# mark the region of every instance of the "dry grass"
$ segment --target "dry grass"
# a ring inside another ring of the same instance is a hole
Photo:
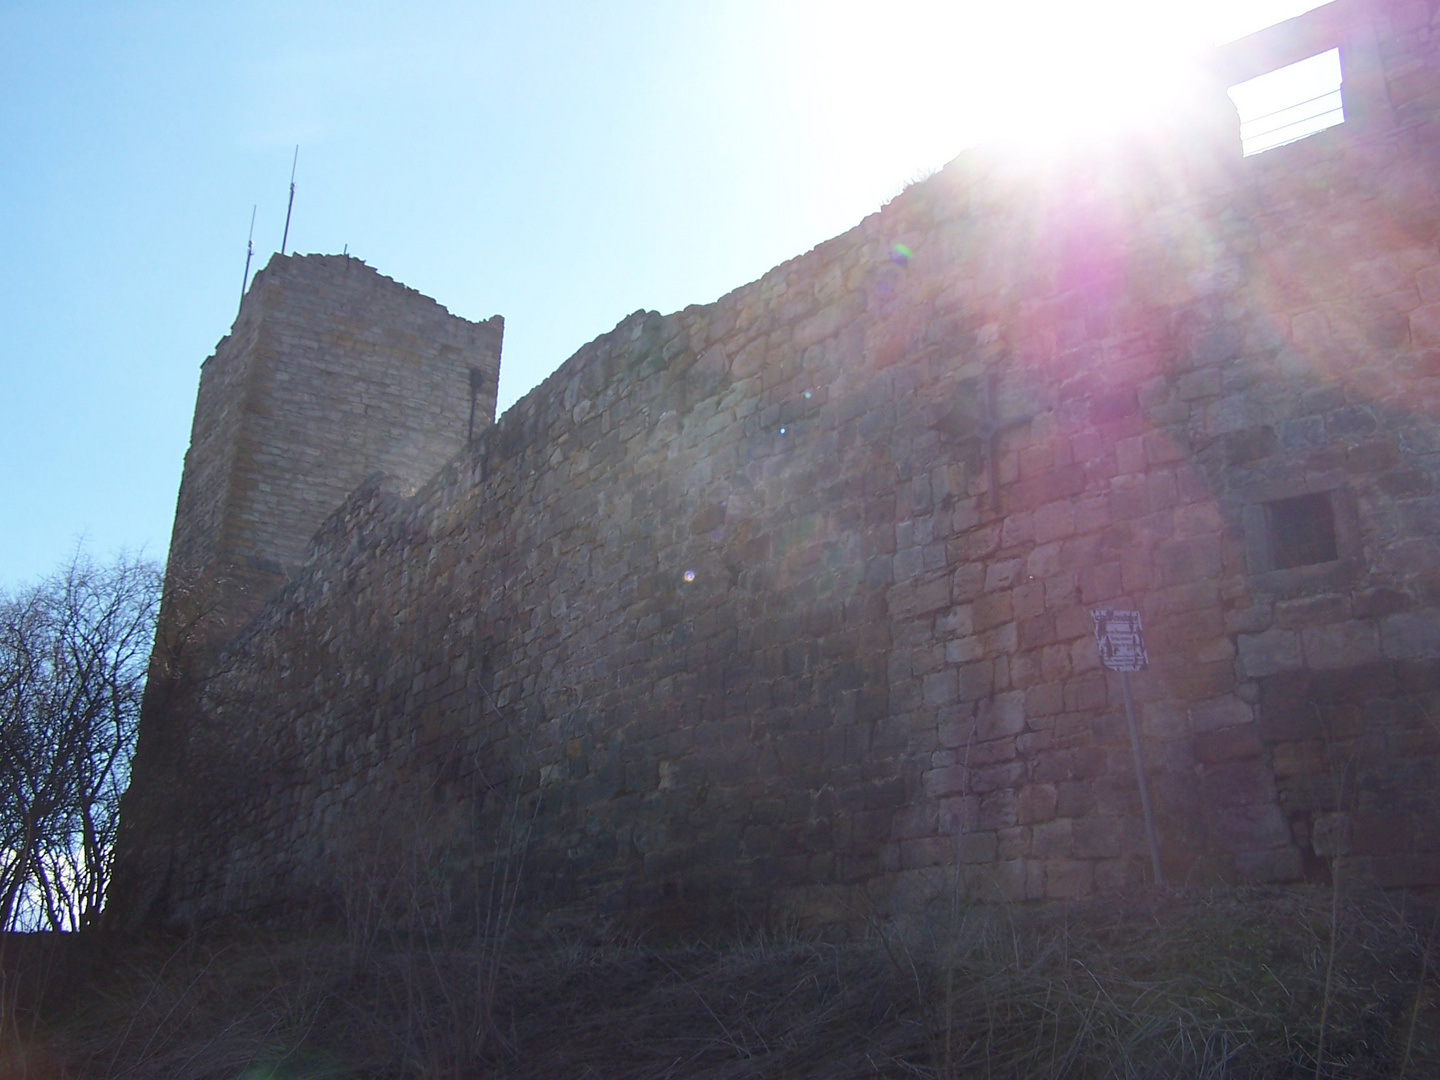
[[[383,945],[253,934],[186,943],[29,940],[12,949],[8,985],[36,990],[48,971],[46,991],[21,997],[0,1077],[273,1080],[357,1077],[651,1078],[862,1077],[1314,1077],[1322,1011],[1326,1016],[1321,1077],[1440,1076],[1434,959],[1426,962],[1432,911],[1412,898],[1341,899],[1328,999],[1331,901],[1329,890],[1274,892],[1228,890],[1038,909],[962,908],[957,925],[916,920],[908,932],[878,928],[859,939],[836,943],[774,933],[661,948],[638,942],[533,941],[511,947],[503,961],[483,1040],[474,1029],[493,950],[449,944],[443,951],[391,938]],[[18,1045],[28,1047],[30,1067],[18,1065]]]

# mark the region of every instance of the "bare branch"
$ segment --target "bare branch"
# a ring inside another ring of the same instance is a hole
[[[31,928],[76,929],[95,920],[109,874],[120,792],[126,787],[160,592],[160,575],[153,563],[123,556],[107,566],[79,554],[49,579],[14,595],[0,594],[0,930]]]

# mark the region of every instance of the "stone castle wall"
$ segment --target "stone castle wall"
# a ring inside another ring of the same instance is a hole
[[[965,882],[984,898],[1065,898],[1138,884],[1149,871],[1119,683],[1098,664],[1090,611],[1132,605],[1144,613],[1153,667],[1133,679],[1166,876],[1178,881],[1319,879],[1345,864],[1378,885],[1440,885],[1440,354],[1440,86],[1430,4],[1382,2],[1316,16],[1366,59],[1363,119],[1247,161],[1233,144],[1136,143],[1100,148],[1050,169],[971,152],[846,233],[706,307],[634,315],[578,353],[413,495],[377,476],[356,490],[323,525],[282,591],[199,680],[164,706],[177,731],[166,814],[131,809],[112,904],[119,922],[282,916],[346,904],[346,872],[419,835],[459,874],[505,850],[519,806],[530,910],[677,919],[788,912],[828,919],[963,864]],[[131,808],[160,802],[138,775]]]

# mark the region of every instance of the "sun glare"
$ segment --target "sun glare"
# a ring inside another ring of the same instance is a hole
[[[766,52],[756,71],[778,73],[765,93],[778,117],[775,156],[808,162],[815,178],[805,212],[816,235],[843,228],[859,214],[890,199],[908,182],[929,175],[977,143],[998,146],[1009,160],[1048,167],[1078,145],[1089,147],[1139,127],[1181,130],[1193,122],[1175,111],[1209,105],[1229,111],[1224,86],[1201,87],[1202,64],[1214,44],[1261,29],[1317,6],[1312,0],[1037,0],[1024,5],[968,0],[779,0],[766,6],[762,24],[735,22],[748,44]],[[827,184],[824,179],[844,173],[844,183]]]
[[[1025,19],[1005,10],[977,14],[977,34],[999,45],[988,49],[977,41],[974,60],[982,73],[983,139],[1030,146],[1056,146],[1093,139],[1155,121],[1174,110],[1193,80],[1193,60],[1198,51],[1194,25],[1183,9],[1161,4],[1118,0],[1102,5],[1043,4],[1027,10]]]
[[[818,82],[807,72],[807,91],[853,124],[879,100],[891,107],[875,119],[888,127],[943,123],[964,137],[963,145],[981,141],[1033,148],[1059,148],[1148,125],[1163,124],[1196,95],[1201,62],[1215,43],[1247,34],[1320,5],[1311,0],[1098,0],[1090,3],[1056,0],[1011,5],[972,1],[902,0],[884,9],[866,0],[809,6],[795,28],[807,53],[829,59]],[[905,109],[894,109],[894,98],[904,92]]]
[[[1013,145],[1054,149],[1171,122],[1203,93],[1214,94],[1219,88],[1201,86],[1204,56],[1217,44],[1257,31],[1321,5],[1311,0],[1245,0],[1227,3],[1169,3],[1152,0],[1107,0],[1083,5],[1054,0],[1024,7],[1022,16],[1000,6],[969,12],[974,32],[998,45],[976,59],[994,93],[986,102],[983,138]]]

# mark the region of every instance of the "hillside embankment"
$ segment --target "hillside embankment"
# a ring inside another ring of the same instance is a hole
[[[400,1077],[592,1078],[929,1077],[1422,1077],[1440,1075],[1434,906],[1412,896],[1354,896],[1320,889],[1184,891],[1048,907],[952,905],[869,925],[845,940],[824,940],[793,932],[738,930],[724,939],[659,941],[612,931],[524,942],[417,923],[386,929],[358,919],[304,936],[249,930],[191,940],[13,936],[4,943],[6,1026],[0,1057],[2,1079],[161,1078],[168,1080]]]

